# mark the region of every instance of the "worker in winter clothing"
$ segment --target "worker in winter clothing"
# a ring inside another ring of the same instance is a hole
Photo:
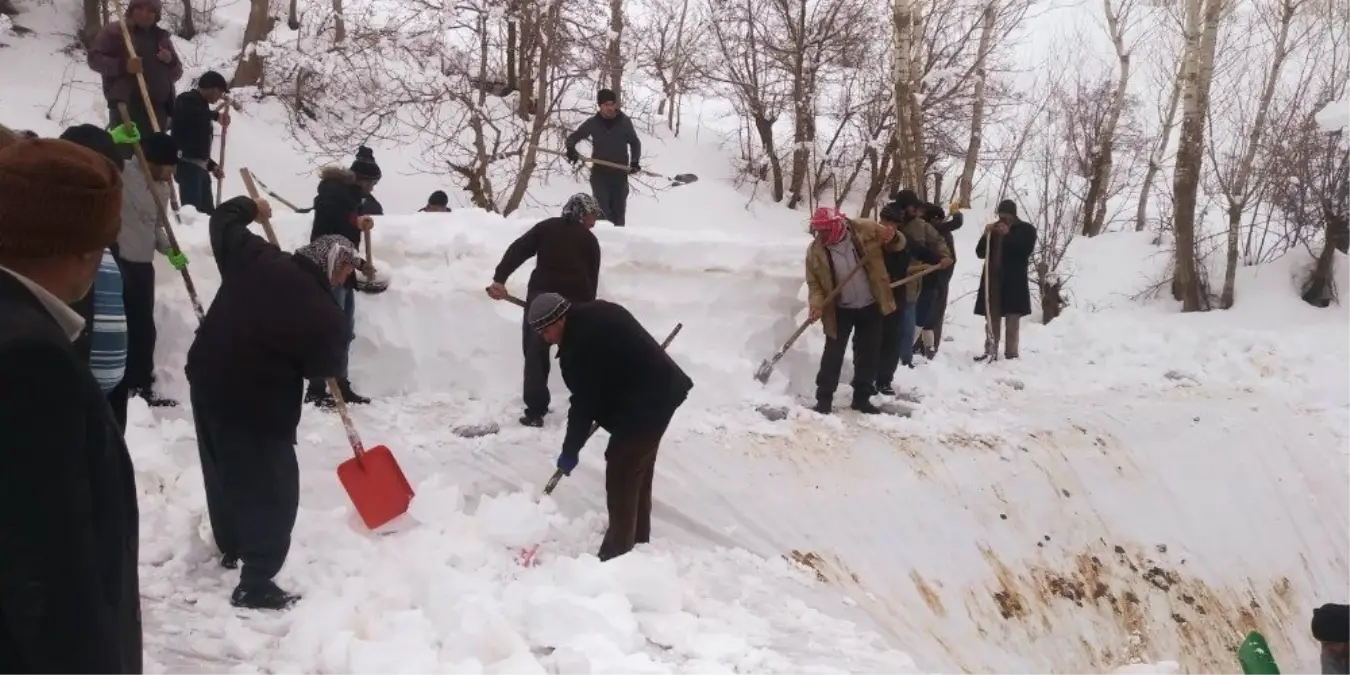
[[[163,215],[150,191],[152,185],[162,204],[168,204],[172,178],[178,159],[177,149],[169,134],[160,133],[147,136],[141,144],[152,174],[147,178],[138,160],[124,164],[123,176],[122,227],[113,250],[123,278],[123,293],[127,324],[128,350],[125,379],[129,395],[142,397],[151,407],[173,407],[178,401],[158,395],[154,385],[154,356],[157,334],[154,318],[155,276],[153,257],[156,252],[164,254],[174,269],[181,270],[187,266],[187,258],[180,252],[172,251],[160,221]]]
[[[229,90],[224,76],[214,71],[208,71],[199,78],[197,87],[179,95],[174,102],[172,135],[182,155],[175,176],[182,204],[194,206],[199,212],[210,215],[215,210],[211,184],[212,178],[219,179],[223,177],[223,169],[211,157],[214,134],[211,122],[218,122],[223,130],[230,125],[229,109],[225,106],[219,113],[211,109]]]
[[[222,282],[187,354],[187,372],[210,522],[223,567],[232,568],[243,562],[240,581],[231,598],[232,605],[249,608],[285,609],[299,598],[280,589],[272,580],[286,560],[299,500],[298,468],[294,445],[302,407],[300,396],[305,379],[323,381],[340,373],[346,348],[348,318],[333,300],[333,289],[341,287],[354,270],[364,266],[350,242],[340,235],[325,235],[289,254],[246,229],[257,217],[271,217],[267,201],[238,197],[223,203],[210,220],[210,241]]]
[[[694,383],[624,306],[601,300],[573,304],[559,294],[543,293],[530,303],[526,312],[529,323],[548,343],[559,345],[560,370],[571,393],[567,429],[556,467],[567,475],[579,464],[579,453],[589,437],[593,423],[605,428],[611,435],[606,451],[606,498],[610,523],[597,556],[603,561],[628,553],[636,544],[650,541],[654,467],[661,440],[676,410],[684,402]]]
[[[382,204],[373,196],[373,190],[383,176],[370,148],[361,146],[358,150],[356,157],[349,169],[355,177],[356,184],[360,187],[362,200],[359,209],[360,215],[367,216],[384,215]]]
[[[897,228],[904,234],[906,243],[903,258],[887,253],[888,272],[893,283],[918,273],[933,265],[948,269],[952,264],[951,253],[937,231],[922,218],[923,203],[912,190],[900,190],[898,197],[880,210],[881,224]],[[878,393],[894,395],[892,384],[895,371],[900,364],[913,369],[913,352],[917,323],[918,305],[923,292],[921,279],[892,287],[898,311],[887,318],[883,325],[882,348],[877,384]]]
[[[1323,675],[1350,675],[1350,606],[1343,604],[1328,603],[1314,609],[1311,624],[1312,635],[1322,644],[1321,663]]]
[[[104,249],[93,290],[83,298],[70,305],[85,321],[85,328],[74,343],[76,352],[87,359],[90,369],[108,400],[119,429],[125,432],[127,413],[128,396],[124,378],[128,345],[127,326],[123,297],[123,283],[120,270],[111,249]],[[93,125],[85,124],[69,128],[59,137],[95,151],[112,162],[120,173],[123,168],[122,154],[109,131]]]
[[[369,179],[360,179],[354,171],[330,166],[321,172],[321,179],[314,202],[311,241],[315,241],[326,235],[339,235],[345,238],[359,251],[362,231],[373,229],[373,219],[360,213],[367,193],[363,183],[369,183]],[[350,276],[332,288],[333,297],[348,318],[346,334],[347,347],[344,351],[337,377],[340,393],[347,404],[369,404],[370,399],[356,393],[352,387],[348,373],[350,345],[354,338],[355,302],[356,279]],[[336,404],[322,379],[312,379],[309,384],[304,401],[325,409],[332,409]],[[365,275],[371,279],[374,274],[374,266],[367,263]]]
[[[157,128],[151,124],[150,112],[154,114],[161,130],[169,130],[171,110],[175,97],[175,83],[183,76],[183,66],[174,49],[170,32],[157,25],[161,17],[161,0],[129,0],[123,19],[129,30],[135,53],[128,53],[119,21],[110,21],[94,38],[88,50],[87,61],[90,68],[102,76],[102,89],[109,108],[110,128],[124,123],[117,109],[117,103],[125,103],[133,123],[146,134]],[[147,112],[137,76],[143,75],[153,110]]]
[[[982,274],[975,304],[975,314],[986,317],[986,307],[990,307],[987,318],[991,334],[986,342],[986,353],[976,358],[977,362],[996,358],[1001,326],[1004,331],[1005,358],[1013,359],[1019,356],[1020,317],[1031,314],[1028,269],[1037,238],[1036,229],[1018,217],[1016,204],[1011,200],[1003,200],[997,208],[998,221],[987,226],[976,247],[976,256],[986,260],[986,250],[991,251]],[[993,301],[986,305],[986,273],[988,277],[988,289]]]
[[[496,268],[488,294],[499,301],[507,296],[505,283],[511,274],[532,256],[537,259],[527,287],[526,306],[542,293],[554,293],[578,303],[596,299],[601,256],[600,248],[592,229],[602,210],[591,195],[579,193],[572,196],[563,208],[561,216],[539,222],[510,245]],[[525,426],[541,427],[551,399],[548,385],[550,345],[530,326],[527,316],[522,325],[524,365],[523,400],[525,409],[520,421]]]
[[[847,218],[835,208],[819,207],[812,215],[810,224],[814,237],[806,252],[805,271],[809,292],[810,320],[821,320],[826,338],[816,382],[816,411],[824,415],[831,412],[849,338],[852,333],[854,368],[852,409],[869,414],[881,412],[869,400],[873,394],[881,348],[882,319],[897,310],[882,252],[903,250],[906,237],[895,229],[869,220]],[[840,291],[827,303],[826,298],[838,287]]]
[[[122,190],[117,168],[96,152],[65,140],[27,139],[0,150],[0,374],[0,426],[6,438],[0,449],[0,646],[0,673],[142,673],[142,637],[138,572],[138,507],[134,470],[125,444],[87,360],[71,346],[83,329],[84,319],[69,307],[91,291],[103,251],[117,238]]]
[[[429,196],[427,204],[422,208],[418,212],[450,212],[448,205],[448,196],[444,191],[436,190]]]
[[[930,303],[927,307],[923,306],[923,295],[920,296],[920,306],[918,314],[918,322],[921,329],[921,345],[926,357],[930,360],[935,357],[940,346],[947,302],[949,285],[954,272],[954,266],[933,273],[923,278],[923,291],[933,290]],[[953,266],[956,259],[953,232],[962,226],[963,218],[958,202],[952,202],[949,219],[941,207],[933,204],[927,204],[924,217],[938,232],[952,254]]]
[[[592,158],[629,167],[627,171],[617,168],[595,164],[591,166],[590,181],[593,194],[604,214],[604,218],[618,227],[626,226],[626,207],[629,191],[628,179],[630,174],[640,172],[641,144],[631,119],[618,109],[616,94],[610,89],[600,89],[597,98],[600,111],[580,125],[565,141],[566,159],[574,165],[581,159],[575,145],[582,140],[589,138],[592,146]]]

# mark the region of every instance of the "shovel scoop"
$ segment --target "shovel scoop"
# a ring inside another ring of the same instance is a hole
[[[337,470],[338,477],[366,527],[374,530],[407,512],[415,493],[389,448],[382,445],[366,450],[358,435],[335,381],[330,379],[328,385],[339,411],[354,456],[341,463]]]

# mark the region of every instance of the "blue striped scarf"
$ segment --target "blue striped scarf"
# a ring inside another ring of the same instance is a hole
[[[123,378],[127,354],[127,332],[123,296],[123,286],[121,274],[110,251],[105,250],[97,274],[93,290],[94,296],[93,320],[90,341],[90,368],[105,395],[115,388]]]

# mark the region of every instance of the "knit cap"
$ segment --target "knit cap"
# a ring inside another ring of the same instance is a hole
[[[617,97],[614,91],[607,88],[599,90],[597,94],[597,102],[600,106],[606,103],[617,103]]]
[[[1350,642],[1350,606],[1343,604],[1328,603],[1314,609],[1311,624],[1311,630],[1315,639],[1322,642]]]
[[[103,250],[115,241],[121,228],[122,181],[119,171],[99,153],[71,142],[51,139],[36,139],[19,142],[0,151],[0,255],[30,258],[77,254]]]
[[[531,303],[527,312],[527,319],[531,328],[536,331],[540,331],[562,318],[571,309],[571,303],[562,296],[555,293],[543,293],[535,298]]]
[[[381,171],[375,160],[373,150],[365,146],[361,146],[358,150],[355,160],[349,169],[360,179],[375,180],[379,180],[382,175]]]
[[[1006,214],[1017,218],[1018,213],[1016,203],[1009,199],[1005,199],[1000,202],[995,213],[998,215]]]
[[[175,166],[178,162],[178,149],[177,144],[169,134],[161,132],[149,134],[142,142],[142,148],[148,163],[163,166]]]

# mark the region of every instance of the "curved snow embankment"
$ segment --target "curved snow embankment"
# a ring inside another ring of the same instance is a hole
[[[237,618],[223,608],[230,578],[211,567],[201,519],[202,500],[189,421],[168,413],[152,426],[143,407],[134,410],[132,436],[143,495],[144,566],[149,622],[168,627],[148,648],[161,665],[201,663],[206,654],[263,655],[285,670],[416,670],[449,667],[489,671],[671,671],[843,669],[895,671],[909,662],[937,670],[1102,670],[1134,662],[1176,660],[1190,670],[1231,670],[1233,649],[1247,628],[1263,629],[1283,663],[1314,663],[1302,629],[1311,607],[1340,596],[1347,582],[1346,393],[1318,362],[1346,363],[1343,325],[1318,324],[1291,336],[1139,309],[1069,314],[1049,327],[1026,326],[1021,361],[971,367],[981,328],[964,303],[954,305],[944,357],[901,380],[922,399],[911,418],[823,418],[793,410],[784,422],[768,423],[752,407],[810,389],[820,337],[811,330],[765,389],[749,376],[789,330],[797,310],[802,245],[709,233],[603,229],[602,296],[625,303],[659,337],[679,320],[685,327],[671,349],[698,384],[663,444],[656,498],[656,541],[619,565],[600,567],[590,559],[604,525],[602,437],[587,446],[580,469],[540,505],[532,502],[561,441],[565,390],[554,376],[555,412],[542,432],[518,427],[519,310],[482,295],[500,252],[527,224],[468,214],[382,219],[374,253],[396,282],[383,296],[361,296],[354,373],[357,385],[386,398],[356,415],[366,441],[391,445],[419,493],[413,516],[421,525],[382,537],[359,534],[331,470],[344,455],[342,435],[332,417],[307,413],[301,432],[303,506],[285,579],[306,592],[307,602],[281,619]],[[167,380],[180,373],[191,320],[176,279],[162,273],[160,367]],[[216,286],[201,230],[180,234],[208,296]],[[520,546],[543,540],[538,568],[523,571],[509,562]],[[277,225],[286,245],[304,241],[308,222],[286,217]],[[460,438],[455,426],[491,421],[502,426],[493,437]],[[958,272],[956,298],[979,276],[968,267]],[[183,576],[194,579],[190,610],[178,590]],[[523,295],[526,268],[508,285]]]

